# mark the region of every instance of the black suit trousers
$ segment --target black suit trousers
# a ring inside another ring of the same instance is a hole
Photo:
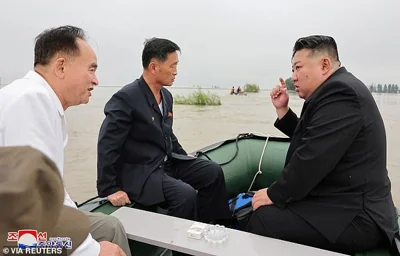
[[[387,241],[384,234],[367,214],[365,211],[361,211],[339,237],[336,243],[332,243],[325,238],[321,233],[302,218],[288,208],[281,209],[273,205],[268,206],[261,206],[253,213],[247,227],[247,231],[260,235],[283,240],[336,252],[347,254],[352,254],[380,247],[388,247],[389,245],[385,244]],[[328,218],[326,221],[329,222]]]
[[[171,159],[171,161],[167,161],[162,183],[163,191],[166,201],[159,206],[168,209],[168,214],[172,216],[209,223],[213,221],[230,219],[231,215],[228,205],[228,199],[226,190],[224,174],[221,167],[217,164],[211,161],[195,158],[192,160],[185,160]]]

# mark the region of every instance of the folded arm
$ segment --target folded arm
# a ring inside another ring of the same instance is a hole
[[[320,100],[311,114],[312,118],[301,140],[300,144],[293,154],[289,162],[276,182],[273,183],[267,190],[268,195],[272,202],[281,207],[285,207],[289,202],[301,200],[306,197],[308,193],[320,183],[335,167],[347,150],[360,130],[363,124],[357,96],[353,90],[343,85],[338,84],[336,88],[336,92]]]

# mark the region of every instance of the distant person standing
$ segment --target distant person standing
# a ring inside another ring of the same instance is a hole
[[[55,163],[62,177],[64,166],[64,149],[68,140],[65,113],[66,109],[72,106],[88,103],[91,92],[98,83],[96,74],[97,66],[97,56],[86,40],[84,32],[79,28],[71,26],[63,26],[44,31],[36,39],[34,54],[34,70],[27,73],[22,79],[18,79],[0,90],[0,146],[22,146],[27,145],[41,151]],[[125,231],[122,225],[117,218],[105,214],[84,212],[90,218],[90,233],[81,246],[80,252],[84,255],[102,255],[105,243],[99,243],[95,241],[113,241],[114,252],[108,251],[113,255],[131,255]],[[65,190],[65,197],[64,204],[73,208],[77,207]],[[120,250],[119,246],[123,249],[125,253]]]
[[[280,79],[281,85],[274,88],[271,93],[271,99],[277,113],[276,127],[291,138],[284,169],[279,177],[270,187],[262,189],[255,193],[252,201],[254,212],[249,220],[248,231],[253,233],[343,253],[350,254],[380,247],[393,245],[395,236],[398,232],[397,215],[392,199],[391,184],[386,167],[386,137],[384,123],[374,99],[366,86],[340,64],[336,41],[330,36],[316,35],[298,39],[294,45],[292,59],[292,79],[299,97],[305,100],[299,118],[288,106],[289,97],[284,80]]]

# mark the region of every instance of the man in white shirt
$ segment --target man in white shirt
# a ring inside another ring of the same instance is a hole
[[[97,68],[97,56],[85,39],[84,32],[79,28],[68,26],[45,30],[36,38],[35,51],[34,71],[29,71],[26,76],[13,82],[0,90],[0,146],[19,146],[28,145],[41,151],[54,161],[62,177],[64,162],[64,149],[68,139],[64,111],[69,107],[88,103],[93,88],[99,84],[95,73]],[[85,212],[89,218],[91,224],[90,233],[87,238],[74,253],[81,255],[131,255],[125,230],[117,218],[105,214]],[[65,190],[65,205],[76,208],[75,204]]]

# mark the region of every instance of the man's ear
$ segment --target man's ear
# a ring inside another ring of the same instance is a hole
[[[63,79],[65,76],[66,60],[66,59],[61,57],[57,59],[56,58],[55,65],[55,73],[58,78]]]
[[[324,57],[321,61],[321,67],[323,74],[324,74],[328,73],[331,69],[331,66],[332,64],[330,59],[325,57],[325,59]]]
[[[148,69],[150,70],[152,74],[156,74],[158,67],[157,63],[153,61],[152,60],[149,64]]]

